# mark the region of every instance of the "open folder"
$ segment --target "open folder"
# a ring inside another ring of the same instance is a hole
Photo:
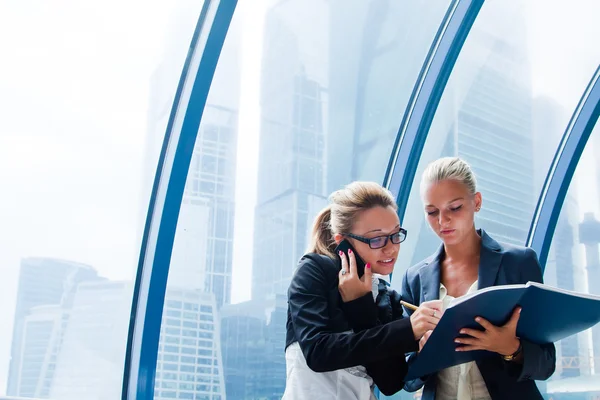
[[[462,328],[481,328],[474,320],[476,316],[481,316],[497,326],[505,325],[516,306],[521,306],[522,310],[517,328],[517,336],[537,344],[543,344],[557,341],[591,327],[600,322],[600,296],[580,293],[564,290],[534,282],[528,282],[528,284],[492,286],[453,300],[448,307],[420,353],[410,363],[407,379],[419,378],[451,366],[480,359],[494,354],[486,351],[458,352],[454,349],[458,346],[454,341]]]

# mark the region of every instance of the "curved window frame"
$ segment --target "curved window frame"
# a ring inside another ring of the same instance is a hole
[[[125,364],[122,398],[149,398],[153,396],[154,384],[161,319],[167,283],[169,264],[184,187],[199,126],[221,50],[237,4],[237,0],[205,0],[182,73],[166,132],[155,179],[142,243],[134,293]],[[384,184],[391,189],[400,205],[399,214],[402,219],[408,198],[407,192],[404,199],[398,198],[412,183],[428,130],[453,67],[484,0],[454,0],[449,7],[431,46],[416,83],[396,138],[384,180]]]
[[[384,180],[384,185],[395,195],[398,208],[398,215],[402,223],[406,209],[410,192],[426,139],[438,106],[447,83],[461,50],[483,4],[485,0],[454,0],[450,5],[431,46],[408,103],[392,152]]]
[[[123,399],[153,398],[160,330],[170,261],[181,203],[194,147],[203,113],[220,54],[237,4],[237,0],[205,0],[192,40],[171,111],[154,183],[143,237],[134,291],[125,362],[122,395]]]
[[[161,322],[170,260],[181,202],[195,142],[217,64],[238,0],[205,0],[178,87],[157,169],[141,249],[134,294],[123,381],[123,399],[136,398],[151,398],[154,393],[154,381]],[[400,221],[404,216],[410,191],[428,132],[450,75],[484,0],[454,0],[449,7],[431,46],[412,93],[396,138],[383,184],[396,196]],[[591,80],[574,113],[561,141],[545,182],[532,222],[527,244],[536,250],[544,268],[557,220],[575,169],[600,113],[600,66]]]
[[[586,145],[600,114],[600,65],[592,77],[576,108],[564,133],[553,160],[543,186],[533,217],[527,240],[526,246],[531,247],[537,252],[541,267],[544,271],[554,233],[563,204],[573,176]]]

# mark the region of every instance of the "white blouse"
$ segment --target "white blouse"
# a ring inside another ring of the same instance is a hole
[[[312,371],[307,364],[298,342],[294,342],[285,350],[286,364],[286,387],[282,400],[377,400],[373,391],[373,380],[367,373],[365,367],[359,366],[327,372],[320,373]],[[372,281],[372,294],[375,301],[378,294],[378,286],[380,278],[388,281],[387,276],[373,274]]]
[[[491,398],[484,380],[477,366],[476,362],[473,361],[444,369],[437,373],[437,377],[436,400],[491,400]],[[444,285],[440,283],[439,299],[443,301],[443,309],[445,310],[454,297],[448,295],[447,290]],[[468,290],[467,294],[475,292],[479,281],[475,281]]]

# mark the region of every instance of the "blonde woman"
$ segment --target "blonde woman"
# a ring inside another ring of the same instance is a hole
[[[402,283],[402,297],[413,305],[432,300],[441,300],[444,308],[453,299],[489,286],[509,284],[523,284],[529,281],[542,282],[542,274],[536,253],[529,248],[500,244],[483,230],[476,230],[474,222],[475,213],[479,212],[482,206],[482,195],[477,190],[475,177],[469,165],[459,158],[442,158],[430,164],[424,172],[421,183],[421,194],[426,218],[431,228],[441,240],[442,244],[437,252],[427,259],[407,270]],[[543,398],[533,380],[546,380],[554,373],[556,358],[554,344],[538,345],[516,337],[516,331],[520,309],[516,309],[508,322],[503,326],[495,326],[481,317],[475,320],[483,330],[463,329],[464,337],[456,338],[457,351],[488,350],[496,355],[482,360],[451,367],[432,375],[406,383],[406,389],[411,392],[423,388],[422,400],[479,400],[496,399],[527,400]],[[429,331],[420,339],[420,349],[424,345],[429,336]]]
[[[406,231],[400,227],[395,200],[391,193],[376,183],[366,182],[355,182],[330,195],[330,204],[316,217],[312,233],[312,243],[308,252],[300,261],[288,290],[288,313],[286,343],[286,366],[287,374],[284,400],[370,400],[375,398],[373,392],[374,383],[385,394],[392,394],[402,389],[407,368],[405,353],[417,350],[419,340],[425,332],[435,327],[441,315],[440,302],[423,303],[410,318],[403,318],[399,293],[389,289],[385,277],[392,272],[402,242],[406,236]],[[356,252],[336,253],[335,249],[342,240],[348,240]],[[366,263],[364,275],[359,276],[356,259],[357,254]]]

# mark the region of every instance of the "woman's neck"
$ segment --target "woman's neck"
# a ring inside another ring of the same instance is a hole
[[[471,259],[479,256],[480,252],[481,242],[481,238],[474,228],[471,233],[463,240],[459,243],[451,245],[444,245],[445,257],[446,259],[450,259],[458,262]]]

